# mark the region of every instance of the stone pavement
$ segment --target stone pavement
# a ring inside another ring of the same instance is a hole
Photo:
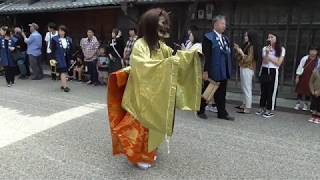
[[[71,92],[68,94],[60,91],[58,82],[53,82],[48,79],[37,81],[26,80],[22,81],[18,80],[15,86],[11,88],[6,88],[4,79],[0,76],[0,179],[142,179],[282,179],[320,179],[319,165],[320,161],[320,126],[307,122],[308,114],[294,111],[278,112],[274,118],[266,119],[252,115],[238,115],[234,113],[233,104],[228,105],[229,112],[238,119],[234,122],[225,121],[216,119],[214,114],[209,114],[209,120],[198,120],[192,112],[177,111],[174,135],[170,143],[170,154],[168,154],[167,144],[163,144],[159,150],[159,160],[154,167],[146,171],[139,170],[128,163],[124,157],[112,157],[111,152],[111,142],[110,133],[107,121],[105,99],[105,87],[93,87],[77,82],[70,82]]]

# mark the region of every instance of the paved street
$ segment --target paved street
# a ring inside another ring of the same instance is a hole
[[[309,116],[290,112],[280,112],[272,119],[265,120],[254,115],[239,115],[234,123],[216,119],[214,114],[210,114],[210,120],[198,120],[192,112],[177,112],[174,135],[170,143],[170,155],[166,144],[163,144],[159,150],[159,159],[156,166],[146,171],[142,171],[128,164],[125,158],[111,156],[111,141],[109,128],[107,123],[105,99],[105,87],[91,87],[79,82],[70,82],[71,92],[68,94],[60,91],[58,82],[53,82],[48,79],[37,81],[18,81],[14,87],[7,88],[3,77],[0,77],[0,179],[159,179],[283,179],[320,179],[320,126],[307,122]],[[236,116],[233,104],[228,106],[232,115]]]

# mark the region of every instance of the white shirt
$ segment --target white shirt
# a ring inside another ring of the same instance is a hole
[[[271,50],[269,52],[268,57],[273,61],[277,61],[279,57],[276,57],[275,55],[275,51],[272,47]],[[268,64],[264,64],[263,62],[262,67],[271,68],[279,69],[279,66],[278,66],[271,62],[266,63]],[[282,47],[282,50],[280,58],[281,57],[285,57],[285,55],[286,51],[284,47]],[[263,50],[262,55],[263,53],[263,57],[267,55],[266,54],[267,47],[264,47]]]
[[[222,45],[223,47],[224,45],[224,43],[222,38],[222,34],[218,33],[215,29],[214,31],[217,35]]]
[[[66,49],[68,45],[67,42],[66,38],[60,38],[61,42],[63,48]]]
[[[296,71],[296,75],[301,75],[300,72],[302,72],[306,63],[307,59],[308,61],[309,56],[307,55],[305,56],[301,59],[298,67]]]
[[[52,38],[58,35],[57,30],[54,35],[52,32],[47,32],[45,38],[46,43],[47,41],[47,50],[46,51],[48,54],[52,52],[50,48]]]
[[[193,43],[189,40],[188,40],[185,47],[184,46],[183,44],[182,49],[184,50],[188,50],[192,47]]]

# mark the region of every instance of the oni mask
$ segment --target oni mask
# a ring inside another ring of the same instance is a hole
[[[158,30],[158,36],[162,39],[166,39],[170,38],[170,32],[169,34],[170,27],[166,18],[163,14],[162,16],[162,11],[159,16],[159,20],[158,25],[159,25]]]

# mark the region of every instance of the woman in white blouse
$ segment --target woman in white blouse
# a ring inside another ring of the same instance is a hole
[[[281,46],[279,37],[273,33],[268,33],[267,45],[263,49],[262,56],[263,54],[263,60],[259,75],[261,86],[260,109],[256,114],[262,116],[266,118],[270,118],[274,116],[273,110],[275,109],[277,93],[278,88],[279,76],[279,68],[284,61],[285,53],[285,48]]]

